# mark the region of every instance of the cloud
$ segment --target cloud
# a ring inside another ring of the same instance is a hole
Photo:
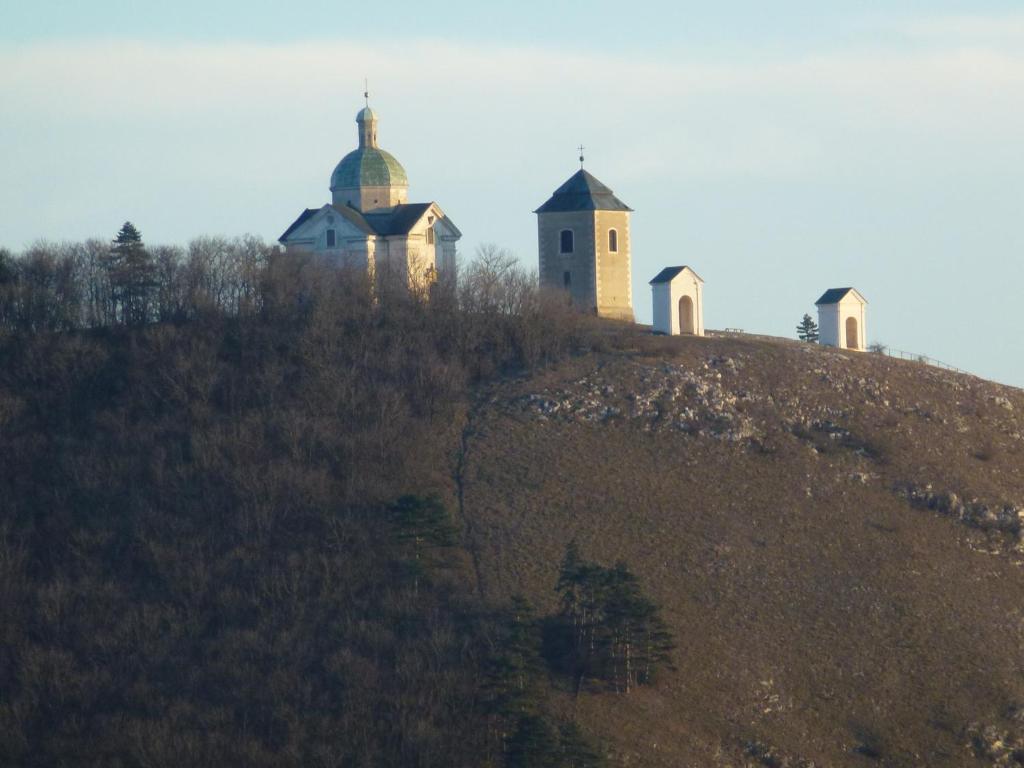
[[[940,16],[916,20],[910,23],[907,30],[908,36],[913,39],[957,46],[1017,47],[1024,43],[1024,13],[1009,13],[1001,15],[958,15]]]

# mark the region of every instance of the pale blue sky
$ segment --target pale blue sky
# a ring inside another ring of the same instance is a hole
[[[34,239],[110,238],[124,219],[132,219],[151,243],[184,242],[193,235],[254,233],[273,241],[301,209],[328,201],[328,177],[338,159],[353,147],[363,74],[370,76],[382,145],[398,157],[411,176],[410,200],[436,199],[464,232],[463,253],[488,240],[510,247],[530,266],[536,262],[535,208],[575,169],[575,145],[587,144],[588,168],[634,208],[634,291],[638,320],[650,322],[649,278],[666,264],[689,263],[706,279],[707,325],[789,336],[824,288],[854,284],[869,300],[868,339],[927,354],[1000,381],[1024,386],[1024,324],[1017,309],[1024,272],[1024,11],[1011,2],[788,2],[656,3],[307,2],[289,9],[279,2],[213,3],[39,2],[0,6],[0,246],[20,249]]]

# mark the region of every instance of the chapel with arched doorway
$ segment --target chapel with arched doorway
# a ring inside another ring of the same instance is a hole
[[[703,279],[688,266],[666,267],[648,283],[652,286],[653,320],[653,332],[669,335],[686,335],[705,336],[703,316]]]

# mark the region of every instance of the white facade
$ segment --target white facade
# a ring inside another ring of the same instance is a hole
[[[703,313],[703,280],[688,266],[666,268],[651,281],[653,305],[653,332],[669,335],[688,335],[705,336]]]
[[[386,235],[367,230],[366,219],[350,209],[329,205],[313,212],[290,231],[284,241],[289,251],[313,252],[332,265],[366,269],[378,276],[390,274],[406,280],[410,286],[422,286],[439,279],[450,279],[455,277],[456,246],[461,234],[436,203],[420,206],[398,232]]]
[[[866,351],[866,311],[867,301],[859,292],[852,288],[828,290],[817,303],[819,319],[819,343],[826,346],[859,351]]]
[[[460,231],[435,202],[407,204],[408,181],[404,170],[395,158],[380,148],[376,140],[377,117],[367,106],[357,116],[359,147],[342,158],[331,177],[332,203],[316,209],[306,209],[278,239],[287,251],[311,253],[334,265],[366,269],[378,281],[386,276],[395,276],[405,281],[409,287],[427,287],[438,279],[453,278],[455,273],[456,245],[461,236]]]

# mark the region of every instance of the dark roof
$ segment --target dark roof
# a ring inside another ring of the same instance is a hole
[[[815,303],[815,305],[832,304],[838,303],[851,291],[858,294],[862,300],[867,301],[853,287],[846,287],[844,288],[835,288],[827,290]]]
[[[383,211],[363,214],[363,217],[376,234],[383,236],[406,234],[410,231],[432,205],[431,203],[418,203],[416,204],[400,204]]]
[[[299,216],[286,230],[278,239],[279,242],[282,242],[296,229],[314,214],[318,212],[321,209],[305,209]]]
[[[629,207],[617,198],[610,189],[584,169],[580,169],[555,191],[550,199],[534,212],[536,213],[565,212],[595,210],[618,211],[632,211]]]
[[[665,283],[669,282],[684,270],[688,268],[686,265],[680,266],[666,267],[651,280],[649,282],[650,285]],[[691,268],[691,272],[702,282],[702,278]]]
[[[334,205],[328,206],[366,234],[374,234],[380,236],[387,236],[408,234],[415,225],[430,208],[433,203],[419,203],[415,204],[400,204],[390,208],[364,214],[351,206],[343,205]],[[324,209],[306,209],[279,238],[279,242],[283,242],[286,238],[312,216]]]
[[[367,221],[362,213],[356,209],[348,205],[330,205],[331,208],[363,232],[367,234],[374,234],[374,229]]]

